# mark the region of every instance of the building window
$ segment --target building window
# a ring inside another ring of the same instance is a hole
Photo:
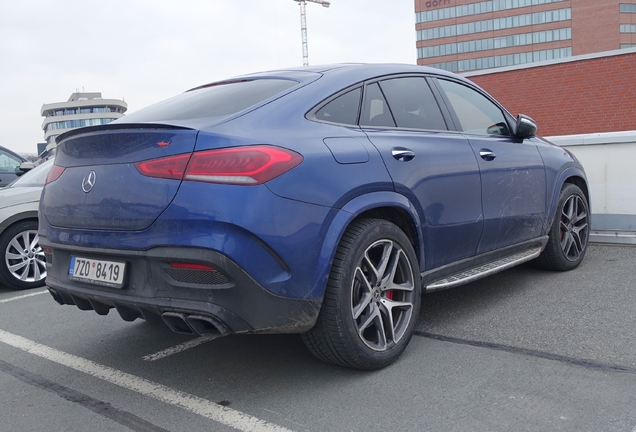
[[[89,126],[93,126],[107,124],[117,119],[113,118],[98,118],[94,119],[89,119],[69,120],[49,123],[45,128],[45,132],[48,132],[50,130],[65,129],[69,129]]]
[[[418,58],[426,58],[480,51],[542,43],[565,40],[571,40],[572,36],[571,32],[571,28],[562,28],[553,30],[494,38],[483,39],[458,43],[431,46],[418,49]]]
[[[621,24],[620,27],[620,33],[636,33],[636,24]]]
[[[431,28],[418,31],[418,40],[427,40],[482,32],[540,24],[569,20],[571,19],[571,8],[570,8],[520,15],[513,17],[505,17],[501,18],[440,27]]]
[[[514,2],[509,0],[492,0],[481,2],[426,11],[416,13],[416,23],[421,23],[434,21],[465,16],[474,15],[497,11],[520,8],[543,4],[565,1],[566,0],[515,0]]]
[[[429,64],[429,66],[454,72],[461,72],[480,69],[495,68],[535,62],[546,60],[558,59],[572,56],[572,47],[557,49],[547,50],[488,57],[458,61],[446,62],[433,64]]]
[[[623,49],[632,48],[636,47],[636,44],[620,44],[620,49]]]
[[[623,13],[636,13],[636,4],[631,4],[627,3],[629,4],[620,4],[620,12]]]

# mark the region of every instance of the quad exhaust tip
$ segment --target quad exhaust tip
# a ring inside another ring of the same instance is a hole
[[[174,332],[184,334],[198,334],[202,336],[213,338],[224,336],[230,332],[223,323],[213,317],[197,315],[188,315],[184,313],[172,312],[164,312],[161,316],[165,324]]]

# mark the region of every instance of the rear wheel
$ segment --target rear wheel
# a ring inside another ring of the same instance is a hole
[[[587,200],[579,187],[570,183],[565,183],[560,193],[556,215],[549,233],[549,240],[545,249],[536,261],[537,266],[548,269],[564,271],[573,269],[579,265],[586,253],[589,235],[589,208]]]
[[[405,234],[395,225],[387,221],[378,219],[369,219],[356,222],[349,227],[339,244],[334,260],[321,310],[316,325],[308,332],[303,335],[303,340],[312,353],[324,361],[360,369],[371,370],[384,367],[394,362],[404,350],[411,339],[419,311],[421,298],[419,266],[411,244]]]
[[[46,275],[46,267],[44,253],[39,245],[38,226],[38,221],[24,221],[15,224],[6,229],[0,236],[0,251],[2,255],[0,259],[0,283],[4,284],[13,289],[26,289],[44,286]]]

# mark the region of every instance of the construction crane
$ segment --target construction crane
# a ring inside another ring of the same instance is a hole
[[[307,35],[306,12],[306,2],[310,2],[320,4],[324,7],[328,8],[330,6],[330,2],[325,0],[293,0],[299,3],[300,7],[301,27],[302,44],[303,58],[303,66],[308,66],[308,50]]]

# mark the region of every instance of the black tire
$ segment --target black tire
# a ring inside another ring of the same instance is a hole
[[[340,242],[334,258],[322,306],[315,326],[302,336],[305,344],[314,355],[324,361],[363,370],[372,370],[382,368],[394,362],[406,348],[413,334],[420,307],[421,297],[421,283],[418,262],[412,246],[406,235],[394,224],[381,219],[366,219],[355,222],[348,228]]]
[[[589,206],[586,198],[579,187],[570,183],[565,183],[560,193],[555,218],[549,233],[549,239],[545,249],[535,261],[536,265],[542,268],[551,270],[566,271],[576,268],[584,258],[587,248],[589,236]]]
[[[19,222],[7,228],[0,236],[0,284],[17,290],[34,288],[45,285],[46,267],[44,253],[39,244],[39,238],[37,232],[39,222],[30,220]]]

